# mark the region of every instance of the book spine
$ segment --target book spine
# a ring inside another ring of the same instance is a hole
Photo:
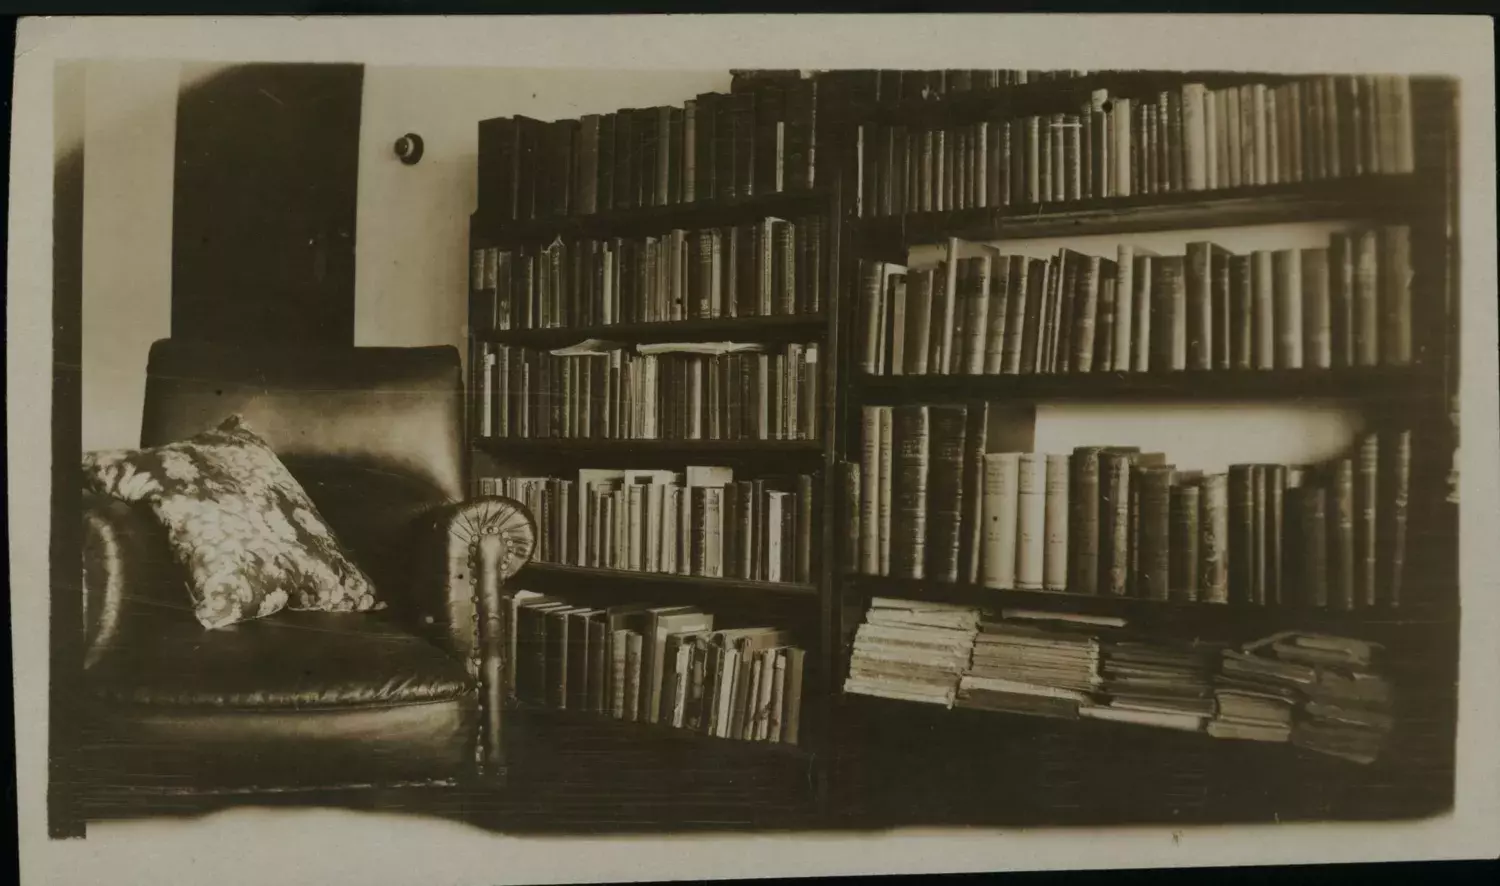
[[[878,492],[877,517],[878,575],[890,575],[892,533],[893,489],[896,479],[894,475],[894,453],[892,437],[893,427],[893,407],[882,407],[880,414],[878,457],[879,464],[878,473],[880,481]]]
[[[1019,495],[1019,453],[995,453],[984,455],[983,537],[982,584],[987,587],[1008,589],[1015,588]]]
[[[1273,252],[1266,250],[1256,250],[1251,257],[1252,367],[1259,370],[1275,368],[1276,363],[1276,325],[1274,271]]]
[[[1264,570],[1265,602],[1269,605],[1289,604],[1285,556],[1286,521],[1285,516],[1285,492],[1287,487],[1288,473],[1285,465],[1269,464],[1261,466],[1264,495]]]
[[[1379,498],[1383,505],[1379,517],[1380,582],[1377,598],[1380,603],[1394,608],[1401,606],[1408,531],[1408,515],[1412,450],[1412,435],[1410,430],[1386,432],[1380,444],[1380,463]]]
[[[1184,482],[1171,487],[1169,494],[1169,599],[1184,601],[1197,601],[1199,588],[1199,558],[1200,488],[1193,482]]]
[[[1018,505],[1016,567],[1015,588],[1038,590],[1043,589],[1046,530],[1048,475],[1048,457],[1039,453],[1021,453],[1018,458]],[[1062,535],[1065,544],[1066,534],[1065,528]]]
[[[1308,248],[1301,251],[1301,286],[1302,306],[1303,362],[1309,368],[1326,369],[1333,365],[1332,344],[1331,309],[1328,266],[1329,251],[1324,248]]]
[[[1381,364],[1391,366],[1407,366],[1413,362],[1412,338],[1411,249],[1409,228],[1402,226],[1387,226],[1378,231],[1378,299],[1382,320],[1379,336]]]
[[[796,549],[793,576],[794,581],[805,584],[813,582],[813,535],[815,517],[813,476],[799,474],[796,498],[796,508],[795,529]]]
[[[1355,602],[1358,607],[1369,607],[1377,605],[1378,599],[1377,589],[1378,585],[1377,566],[1380,560],[1378,530],[1379,510],[1377,506],[1380,455],[1379,436],[1372,433],[1361,439],[1354,463],[1354,541],[1355,557],[1354,570]]]
[[[1379,255],[1377,231],[1368,229],[1354,236],[1354,252],[1353,301],[1352,310],[1354,329],[1353,334],[1354,366],[1376,366],[1380,361],[1380,337],[1381,317],[1379,309],[1378,274]]]
[[[982,373],[992,375],[1003,372],[1005,352],[1008,340],[1007,332],[1010,262],[1006,256],[997,254],[992,257],[987,311],[987,325],[982,363]]]
[[[1293,530],[1289,537],[1289,574],[1298,587],[1301,603],[1315,607],[1326,607],[1328,603],[1327,516],[1325,490],[1314,486],[1287,489],[1287,508]]]
[[[990,256],[968,259],[970,269],[964,330],[966,340],[963,352],[965,363],[963,371],[971,375],[984,374],[985,368],[989,322],[988,313],[991,295],[990,291],[992,272]]]
[[[1341,610],[1352,610],[1355,606],[1355,545],[1354,536],[1355,514],[1353,461],[1348,457],[1332,462],[1326,508],[1329,525],[1327,529],[1329,590],[1328,605]]]
[[[1075,449],[1070,459],[1068,549],[1070,565],[1067,587],[1070,592],[1093,595],[1098,593],[1098,574],[1100,539],[1100,450],[1096,447],[1083,447]]]
[[[1212,280],[1211,268],[1214,245],[1203,241],[1189,242],[1186,247],[1186,369],[1205,370],[1212,368],[1212,355],[1214,346]]]
[[[1330,236],[1328,255],[1331,365],[1335,367],[1347,367],[1355,365],[1354,331],[1355,256],[1355,241],[1349,234],[1336,233]]]
[[[1181,371],[1187,368],[1187,292],[1184,257],[1164,256],[1155,260],[1152,330],[1154,348],[1149,362],[1153,371]]]
[[[1200,592],[1199,599],[1211,603],[1229,603],[1228,547],[1230,543],[1229,528],[1229,479],[1227,474],[1211,474],[1204,477],[1200,485],[1199,516],[1200,534],[1198,544],[1199,561],[1198,574]]]
[[[1140,596],[1154,600],[1166,600],[1170,598],[1171,504],[1171,493],[1174,470],[1169,466],[1147,466],[1140,469],[1139,524],[1138,542],[1139,546],[1138,564],[1140,571],[1137,581]]]
[[[946,407],[930,407],[930,468],[928,486],[927,519],[930,543],[927,553],[927,577],[935,581],[957,582],[959,573],[960,534],[965,507],[963,483],[967,408]]]
[[[864,535],[865,524],[861,501],[861,465],[853,462],[840,462],[839,467],[840,490],[841,494],[838,526],[843,528],[839,564],[846,573],[864,572],[864,562],[861,557],[861,548]]]
[[[1134,282],[1135,248],[1128,244],[1121,244],[1118,248],[1116,266],[1112,353],[1108,368],[1116,372],[1132,370],[1132,348],[1134,329]]]
[[[1154,333],[1152,326],[1157,261],[1154,256],[1136,255],[1132,275],[1133,294],[1132,298],[1134,317],[1131,324],[1132,332],[1129,370],[1137,372],[1144,372],[1153,369],[1152,360]]]
[[[1072,335],[1070,367],[1073,372],[1088,372],[1092,370],[1101,278],[1101,259],[1097,256],[1088,256],[1080,267],[1071,328]]]
[[[891,518],[894,536],[891,541],[890,574],[897,577],[919,579],[924,578],[927,498],[929,462],[929,417],[927,406],[897,406],[892,409],[894,458],[894,499]]]
[[[1129,590],[1130,500],[1130,483],[1132,472],[1132,457],[1121,453],[1106,453],[1101,456],[1100,553],[1100,571],[1099,584],[1102,593],[1114,596],[1125,596]]]
[[[1301,252],[1296,249],[1280,249],[1272,252],[1275,342],[1274,367],[1281,369],[1300,369],[1303,365],[1303,321]]]

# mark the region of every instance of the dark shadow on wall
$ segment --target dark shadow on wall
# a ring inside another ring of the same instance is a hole
[[[357,183],[363,66],[343,64],[250,64],[232,67],[182,91],[178,103],[174,197],[171,335],[175,337],[241,343],[353,344]]]

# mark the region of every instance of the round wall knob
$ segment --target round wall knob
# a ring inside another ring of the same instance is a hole
[[[416,164],[423,157],[424,147],[423,139],[415,133],[409,133],[404,135],[395,142],[394,149],[396,154],[403,164],[410,165]]]

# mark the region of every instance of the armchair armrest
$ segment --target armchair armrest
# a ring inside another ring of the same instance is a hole
[[[482,728],[478,750],[481,772],[494,774],[503,767],[500,722],[504,702],[503,655],[504,615],[501,599],[502,585],[531,559],[535,541],[535,523],[529,511],[519,502],[499,496],[482,496],[435,509],[425,530],[429,541],[442,545],[443,565],[440,577],[428,569],[418,569],[414,600],[422,627],[437,634],[455,654],[462,656],[481,686]]]
[[[173,560],[164,530],[145,505],[85,492],[82,503],[83,602],[84,668],[91,666],[118,640],[128,619],[153,611],[167,613],[175,610],[191,618],[191,602],[180,567]]]

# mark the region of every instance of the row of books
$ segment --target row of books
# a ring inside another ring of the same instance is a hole
[[[858,215],[869,217],[1268,185],[1414,171],[1412,104],[1410,79],[1400,76],[1321,76],[1272,84],[1258,83],[1215,89],[1194,82],[1147,97],[1120,96],[1098,88],[1077,111],[927,128],[918,125],[862,123],[857,133]]]
[[[998,70],[960,69],[928,70],[881,69],[837,72],[841,76],[852,77],[856,94],[867,100],[884,103],[941,99],[946,96],[1042,83],[1061,84],[1082,79],[1093,72],[1076,69],[1038,70],[1003,69]]]
[[[777,345],[727,345],[737,350],[725,353],[722,345],[667,344],[629,349],[600,342],[597,350],[565,349],[561,353],[479,342],[475,363],[475,426],[480,437],[512,438],[724,440],[818,440],[819,378],[818,365],[819,343]]]
[[[478,146],[479,212],[488,219],[523,220],[741,197],[815,187],[818,80],[800,77],[795,83],[772,82],[732,93],[707,92],[676,106],[627,109],[547,122],[519,115],[480,121]]]
[[[664,606],[636,603],[599,607],[573,604],[560,597],[522,590],[507,593],[506,674],[510,696],[526,704],[598,714],[620,720],[655,723],[724,738],[799,744],[805,654],[788,632],[772,627],[714,628],[714,615],[692,606]]]
[[[1363,435],[1351,455],[1318,465],[1234,464],[1224,474],[1178,469],[1161,453],[1142,453],[1138,448],[1087,446],[1059,454],[984,451],[984,406],[863,406],[861,464],[848,466],[845,490],[847,513],[858,515],[847,546],[857,573],[1002,588],[1192,602],[1334,607],[1400,606],[1402,599],[1410,489],[1411,431],[1388,431]]]
[[[993,617],[975,607],[875,597],[855,635],[844,692],[954,707],[1068,719],[1086,718],[1210,734],[1214,738],[1282,742],[1364,763],[1373,762],[1394,725],[1390,684],[1372,666],[1379,646],[1356,638],[1288,631],[1235,648],[1221,643],[1148,638],[1128,630],[1125,620],[1010,609]]]
[[[580,469],[574,477],[487,477],[479,479],[480,493],[502,495],[521,501],[530,509],[539,528],[535,561],[573,566],[776,582],[811,583],[814,572],[814,525],[819,511],[811,475],[735,480],[733,468],[718,466],[688,466],[684,471],[652,470]]]
[[[477,248],[471,251],[471,316],[476,332],[620,324],[709,318],[810,314],[822,310],[822,219],[813,217],[789,221],[768,217],[759,222],[690,231],[677,228],[661,235],[601,240],[558,240],[546,245]]]
[[[1210,241],[1188,242],[1183,256],[1164,256],[1132,244],[1121,244],[1113,258],[1063,248],[1048,259],[1003,254],[995,247],[949,239],[947,258],[935,267],[917,268],[865,260],[861,262],[859,347],[862,370],[873,375],[1006,374],[1207,370],[1320,369],[1359,366],[1407,366],[1413,362],[1411,243],[1409,227],[1384,226],[1331,235],[1328,246],[1234,253]]]

